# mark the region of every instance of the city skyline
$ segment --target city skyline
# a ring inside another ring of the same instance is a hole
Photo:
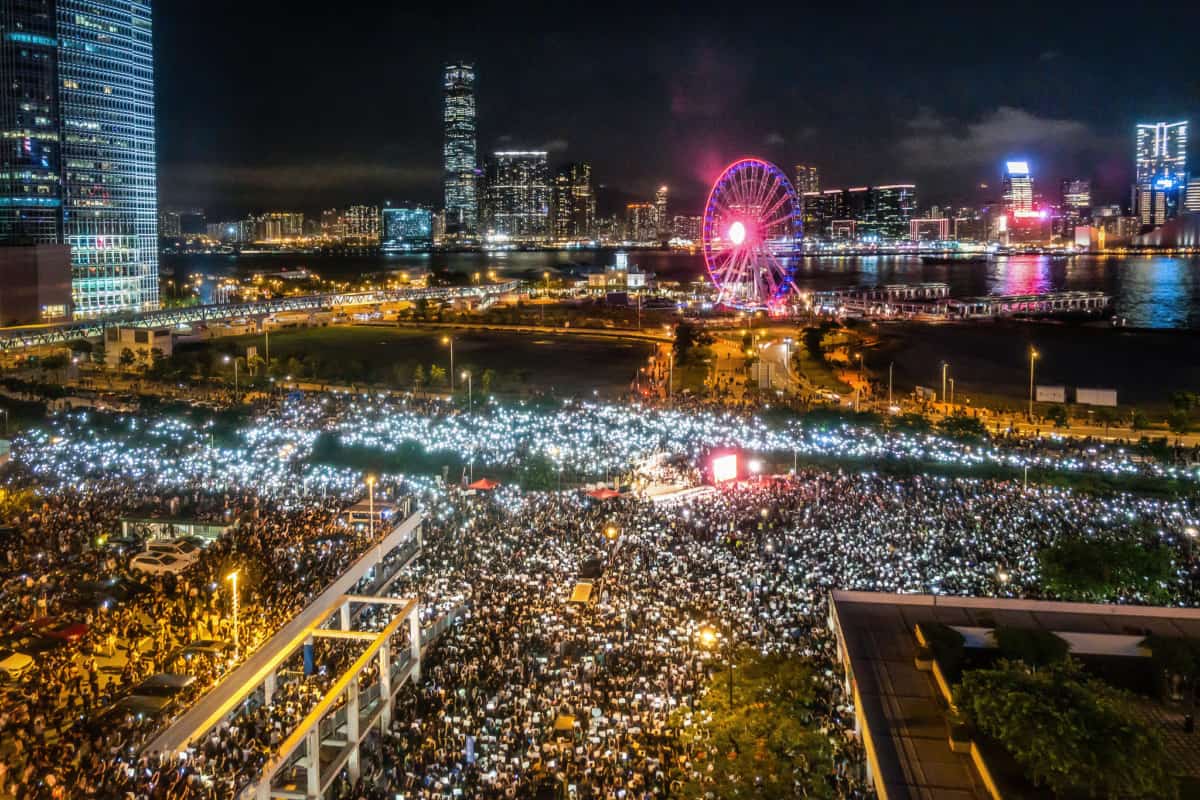
[[[660,183],[670,185],[679,208],[699,208],[707,182],[731,159],[751,152],[784,164],[813,163],[829,186],[915,182],[932,202],[970,202],[1001,181],[1004,161],[1024,158],[1048,188],[1064,178],[1089,178],[1098,202],[1128,202],[1134,129],[1139,122],[1191,118],[1198,99],[1185,62],[1197,57],[1184,50],[1179,68],[1166,75],[1150,69],[1153,54],[1134,48],[1117,64],[1101,59],[1104,52],[1118,49],[1125,33],[1088,16],[1045,10],[1015,38],[988,13],[951,10],[924,21],[877,9],[869,27],[819,8],[772,16],[769,27],[714,15],[642,14],[643,24],[614,48],[603,46],[622,17],[618,12],[591,18],[461,10],[462,26],[436,12],[344,11],[332,19],[310,3],[298,3],[266,60],[248,41],[282,22],[272,8],[239,9],[239,26],[224,26],[222,13],[180,16],[181,8],[161,9],[162,101],[163,200],[169,205],[206,207],[221,216],[260,208],[346,205],[360,199],[441,205],[441,69],[460,57],[477,69],[478,151],[546,149],[552,166],[575,161],[592,162],[595,181],[643,199]],[[798,69],[785,32],[798,14],[815,33]],[[285,58],[295,73],[287,83],[246,81],[244,76]],[[329,41],[331,59],[288,58]],[[206,31],[219,23],[220,57],[214,57]],[[319,116],[305,110],[316,92],[323,98]],[[924,38],[938,42],[934,53],[913,44]],[[405,31],[405,48],[386,46]],[[839,43],[854,42],[852,61]],[[1130,75],[1162,75],[1150,83]]]

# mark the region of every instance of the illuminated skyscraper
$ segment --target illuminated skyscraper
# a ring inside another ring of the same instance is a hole
[[[654,207],[654,218],[655,238],[659,241],[667,241],[670,237],[670,220],[668,215],[669,189],[665,184],[655,192]]]
[[[149,0],[6,0],[0,6],[0,126],[4,132],[0,150],[0,240],[65,244],[71,247],[72,291],[75,317],[152,310],[158,307],[158,238],[154,82],[151,10]]]
[[[388,207],[383,208],[382,217],[382,249],[386,252],[421,250],[429,249],[433,242],[433,222],[431,209],[418,206],[412,207]]]
[[[49,0],[5,0],[0,7],[0,134],[0,240],[7,243],[56,244],[61,242],[61,205],[60,121],[58,102],[58,52],[54,3]]]
[[[820,185],[818,168],[814,165],[797,164],[795,167],[795,184],[794,189],[798,195],[802,195],[806,193],[815,193],[820,191]]]
[[[444,203],[447,234],[472,235],[478,231],[478,206],[477,179],[475,73],[473,65],[465,63],[455,63],[445,66],[443,82],[444,96],[443,120],[444,124]]]
[[[547,241],[551,235],[550,216],[551,189],[546,151],[502,151],[494,153],[488,167],[487,183],[488,216],[492,233],[508,237],[512,241],[534,243]]]
[[[57,0],[57,16],[59,52],[59,106],[62,122],[63,204],[64,243],[71,246],[75,316],[94,316],[159,308],[154,71],[151,8],[149,0]]]
[[[1143,226],[1158,226],[1177,215],[1184,201],[1188,179],[1187,170],[1188,122],[1181,121],[1173,123],[1138,124],[1136,128],[1136,175],[1133,196],[1134,213]]]
[[[1200,174],[1191,174],[1188,184],[1185,199],[1185,210],[1192,213],[1200,213]]]
[[[647,243],[657,240],[657,216],[655,204],[649,203],[631,203],[626,206],[625,238],[630,241],[640,243]]]
[[[1080,179],[1062,180],[1061,189],[1063,210],[1079,213],[1091,207],[1090,181]]]
[[[554,184],[554,238],[565,241],[591,238],[593,234],[595,211],[595,198],[591,179],[592,173],[591,164],[584,162],[566,164],[559,168],[556,174]]]
[[[1009,212],[1019,214],[1033,211],[1033,183],[1028,161],[1007,161],[1003,186],[1003,201]]]

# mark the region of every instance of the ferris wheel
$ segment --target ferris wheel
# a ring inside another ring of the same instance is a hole
[[[702,225],[702,244],[706,266],[718,293],[718,304],[742,308],[769,308],[781,305],[790,287],[801,238],[801,214],[798,196],[784,173],[771,163],[755,158],[743,158],[726,167],[717,179],[708,197]]]

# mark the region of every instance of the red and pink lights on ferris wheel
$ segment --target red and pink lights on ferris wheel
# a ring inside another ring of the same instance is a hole
[[[799,199],[785,174],[772,164],[758,158],[742,158],[723,169],[710,191],[702,224],[702,243],[706,266],[718,293],[718,304],[742,308],[777,308],[784,304],[792,283],[792,274],[799,251],[801,228]]]

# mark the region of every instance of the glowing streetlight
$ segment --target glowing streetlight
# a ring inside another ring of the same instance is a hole
[[[454,336],[443,336],[441,340],[443,345],[448,345],[450,356],[450,366],[449,373],[450,389],[453,393],[454,385]]]
[[[239,609],[238,579],[240,570],[235,570],[225,577],[232,583],[232,608],[233,640],[235,653],[240,653]]]
[[[1030,352],[1029,370],[1030,370],[1029,392],[1028,411],[1028,418],[1031,423],[1033,419],[1034,385],[1035,365],[1036,360],[1040,355],[1038,351],[1031,347]]]
[[[698,632],[698,639],[701,647],[715,653],[719,643],[719,636],[717,631],[712,625],[703,625]],[[733,653],[732,640],[728,649],[728,697],[730,710],[733,710],[734,696]]]
[[[368,487],[369,501],[369,536],[372,541],[374,539],[375,517],[373,497],[374,487],[376,483],[376,479],[374,475],[368,475],[365,480]]]
[[[232,361],[234,369],[235,397],[239,393],[238,385],[238,362],[243,361],[242,357],[235,357],[231,358],[228,354],[223,357],[223,363],[229,363]]]
[[[468,385],[469,412],[473,412],[473,379],[471,371],[464,370],[461,375],[462,379],[467,381]]]

